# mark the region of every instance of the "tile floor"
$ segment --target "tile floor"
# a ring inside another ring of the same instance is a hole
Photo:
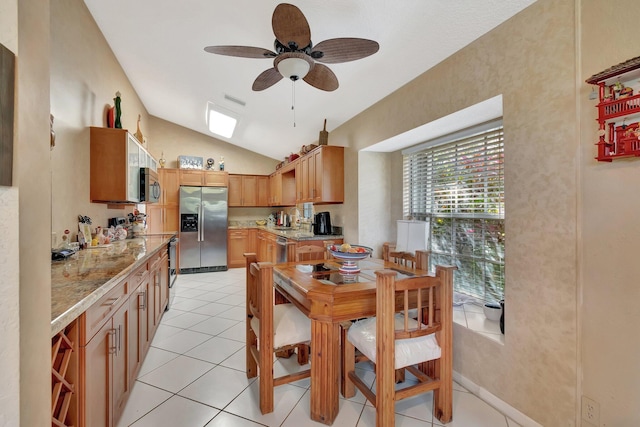
[[[324,426],[309,419],[309,379],[277,387],[275,391],[275,409],[272,414],[261,415],[258,404],[258,384],[254,379],[248,380],[244,372],[245,357],[244,344],[244,304],[245,298],[244,269],[232,269],[225,272],[180,275],[173,289],[175,298],[170,310],[165,313],[134,386],[118,426],[189,427],[233,427],[278,426],[287,427]],[[453,409],[453,421],[447,427],[517,427],[516,423],[470,393],[458,384],[454,382]],[[431,412],[432,397],[429,393],[396,403],[396,425],[404,427],[437,427],[441,425]],[[375,410],[359,392],[352,400],[340,399],[340,412],[333,425],[340,427],[375,427]],[[294,358],[276,361],[276,374],[283,369],[299,369]],[[376,376],[368,364],[359,364],[358,372],[373,385]],[[475,322],[456,308],[457,322]]]

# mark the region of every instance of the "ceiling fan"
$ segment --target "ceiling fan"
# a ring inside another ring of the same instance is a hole
[[[325,91],[335,91],[339,86],[337,78],[331,70],[322,63],[339,63],[351,61],[369,56],[377,52],[380,44],[372,40],[357,38],[336,38],[323,41],[314,46],[311,41],[310,28],[305,16],[298,7],[283,2],[275,8],[272,18],[272,25],[275,36],[274,48],[275,52],[264,48],[245,46],[211,46],[205,47],[204,51],[221,55],[251,58],[273,58],[273,67],[262,72],[255,80],[252,87],[253,91],[261,91],[270,87],[285,77],[295,81],[302,79],[312,86]]]

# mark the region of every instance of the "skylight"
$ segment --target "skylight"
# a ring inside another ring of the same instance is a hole
[[[209,131],[224,138],[231,138],[232,136],[238,121],[237,115],[232,112],[218,106],[208,101],[207,106],[207,115],[206,117]]]

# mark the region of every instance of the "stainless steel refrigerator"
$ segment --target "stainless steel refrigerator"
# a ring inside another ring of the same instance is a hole
[[[226,187],[208,187],[180,186],[180,254],[179,261],[181,273],[190,273],[227,270],[227,235],[228,191]]]

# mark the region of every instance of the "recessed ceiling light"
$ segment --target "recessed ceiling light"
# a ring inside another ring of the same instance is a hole
[[[210,132],[225,138],[230,138],[232,136],[238,121],[238,116],[234,113],[210,102],[207,102],[207,115],[206,113],[207,124]]]

